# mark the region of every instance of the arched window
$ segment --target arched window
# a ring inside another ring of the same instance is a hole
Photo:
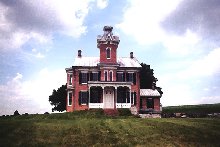
[[[110,59],[111,50],[112,49],[108,48],[106,50],[106,58],[109,59]]]
[[[109,74],[109,81],[113,81],[113,71],[110,71]]]

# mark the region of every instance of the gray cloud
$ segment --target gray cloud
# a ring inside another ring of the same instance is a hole
[[[31,30],[43,32],[46,31],[50,31],[50,30],[58,28],[60,25],[59,21],[57,18],[56,14],[53,10],[49,9],[41,4],[42,1],[34,1],[14,0],[10,1],[6,0],[2,0],[0,3],[2,3],[6,8],[7,6],[7,13],[5,13],[5,15],[8,21],[12,24],[14,28],[19,29],[30,31]]]
[[[167,31],[176,34],[181,35],[185,33],[187,29],[189,29],[194,32],[195,32],[199,35],[204,39],[215,41],[219,40],[220,38],[220,8],[220,1],[218,0],[183,0],[178,6],[161,24],[161,26]]]
[[[50,39],[51,35],[55,32],[62,33],[74,37],[78,37],[85,32],[86,28],[83,24],[84,19],[88,12],[88,8],[89,2],[76,2],[68,1],[60,6],[60,3],[55,3],[58,1],[46,0],[48,1],[40,0],[0,0],[0,51],[3,50],[13,48],[18,48],[30,39],[32,38],[40,41],[43,39]],[[67,9],[64,9],[66,6],[71,6]]]

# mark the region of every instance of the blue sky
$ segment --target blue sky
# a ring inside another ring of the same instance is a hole
[[[0,107],[0,115],[5,114],[12,114],[16,109],[21,113],[43,113],[47,111],[51,112],[51,107],[48,101],[48,97],[52,94],[52,90],[57,88],[66,83],[66,77],[65,68],[72,65],[78,49],[82,49],[82,56],[99,56],[99,51],[96,46],[96,36],[103,34],[102,30],[104,25],[110,25],[114,27],[114,34],[119,36],[121,41],[118,50],[118,56],[124,57],[129,56],[130,51],[134,51],[134,56],[141,62],[151,65],[158,80],[157,85],[161,87],[164,93],[161,99],[163,106],[191,104],[220,103],[220,44],[218,40],[220,39],[220,2],[217,0],[159,0],[123,0],[119,1],[97,0],[78,1],[70,0],[63,1],[55,0],[34,0],[30,1],[26,0],[0,0],[0,96],[1,100]]]

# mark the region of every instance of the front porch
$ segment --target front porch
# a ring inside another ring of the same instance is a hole
[[[117,85],[117,83],[111,83],[103,82],[98,84],[96,83],[89,83],[89,98],[88,105],[89,109],[94,108],[110,109],[125,108],[130,108],[134,102],[133,95],[131,95],[131,87],[129,82],[124,82],[123,85]]]

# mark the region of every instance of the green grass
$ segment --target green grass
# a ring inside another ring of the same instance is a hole
[[[220,142],[220,119],[203,118],[203,119],[179,119],[171,118],[167,119],[163,118],[159,119],[142,119],[129,116],[125,117],[122,116],[112,117],[103,116],[102,112],[96,112],[82,111],[79,112],[59,114],[41,115],[15,116],[0,118],[0,146],[74,146],[164,146],[219,146]]]
[[[215,103],[217,104],[209,104],[193,105],[187,105],[177,106],[173,106],[163,107],[163,113],[220,113],[220,103]]]

